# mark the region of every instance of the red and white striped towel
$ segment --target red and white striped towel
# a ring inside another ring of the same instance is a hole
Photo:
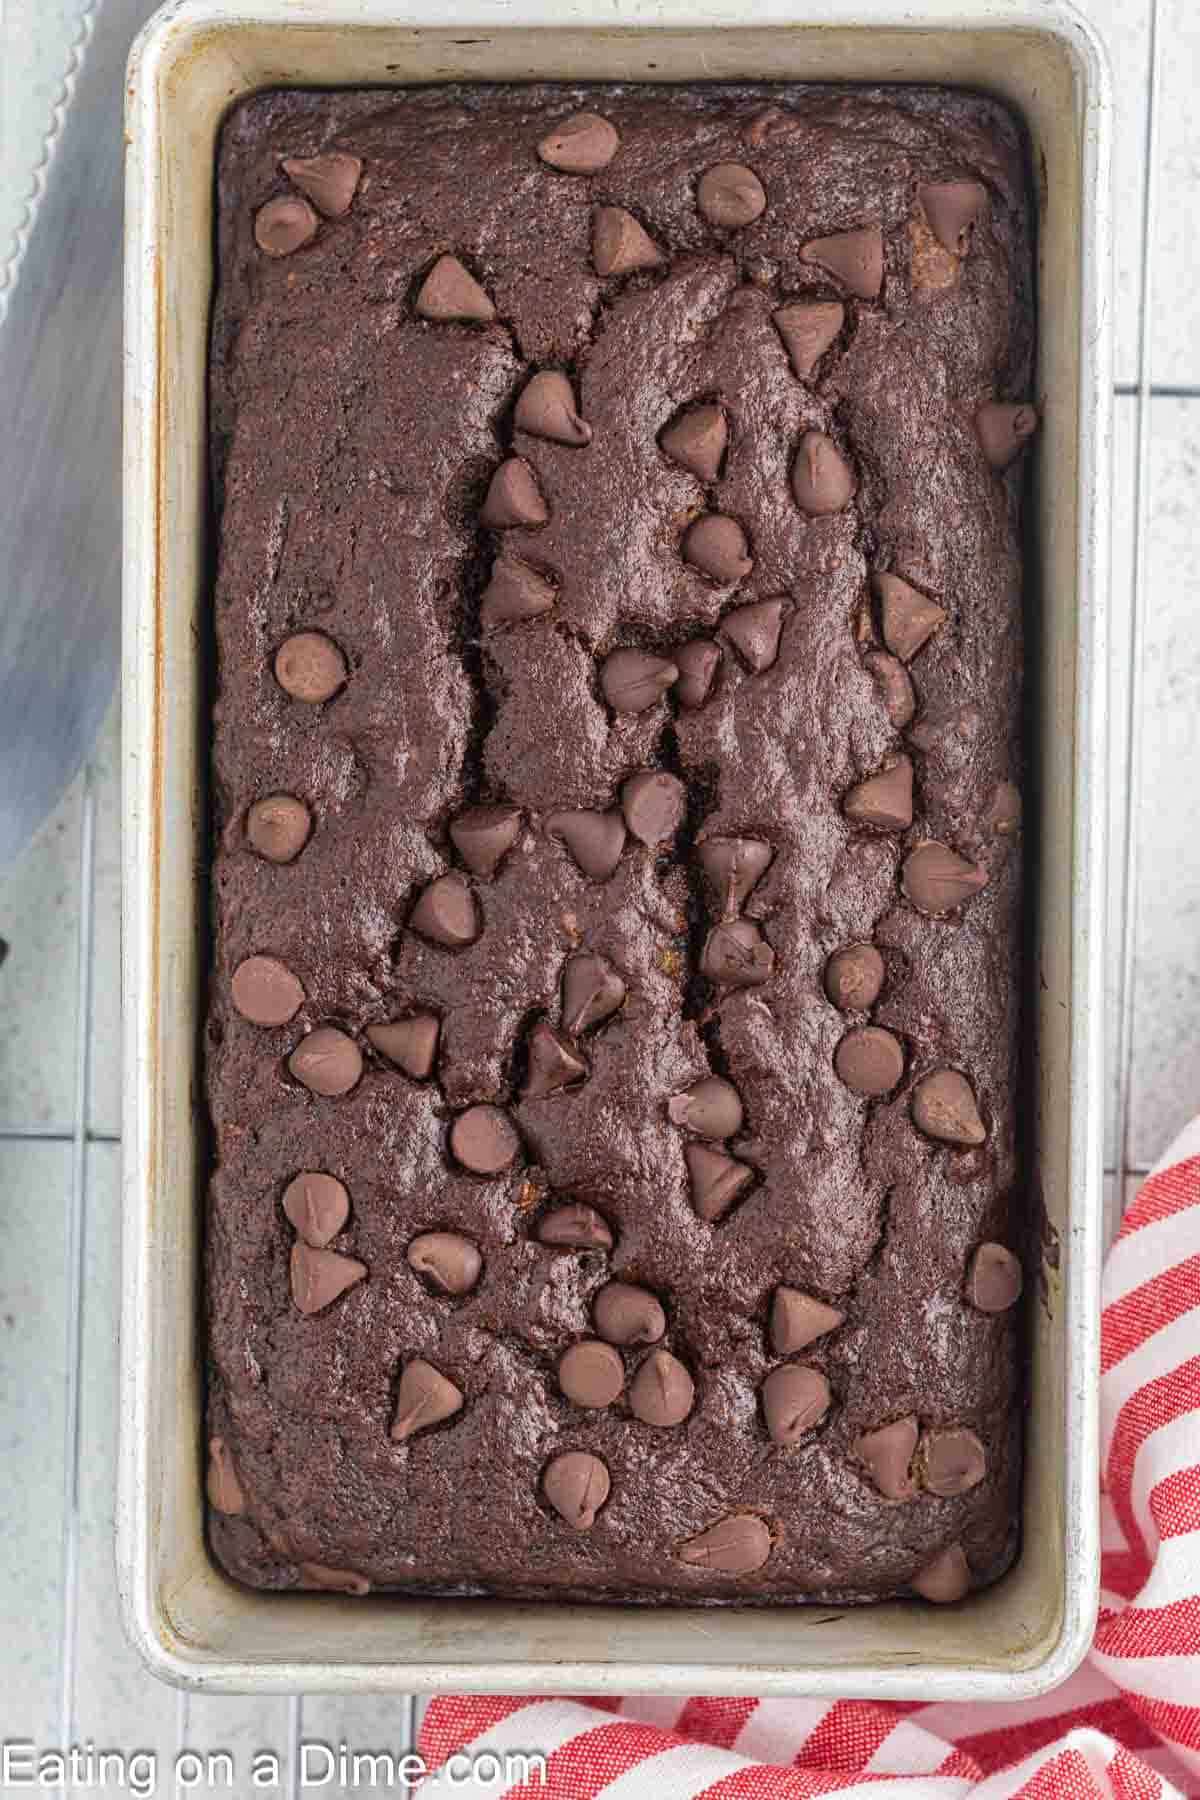
[[[457,1752],[543,1751],[548,1778],[519,1785],[465,1786],[447,1769],[424,1782],[423,1799],[474,1792],[556,1800],[808,1800],[811,1796],[862,1791],[872,1800],[1093,1800],[1173,1800],[1176,1795],[1200,1796],[1200,1119],[1185,1132],[1140,1191],[1108,1259],[1104,1284],[1102,1387],[1103,1587],[1100,1618],[1089,1663],[1061,1688],[1035,1703],[995,1706],[702,1698],[582,1700],[454,1696],[433,1701],[421,1731],[421,1751],[434,1771]]]

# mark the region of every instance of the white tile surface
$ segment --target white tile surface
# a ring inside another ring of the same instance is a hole
[[[1115,380],[1130,383],[1137,377],[1146,161],[1146,116],[1149,68],[1149,25],[1152,0],[1079,0],[1078,8],[1099,30],[1111,58],[1116,115],[1114,144]]]
[[[1106,1169],[1114,1169],[1121,1158],[1117,1138],[1118,1123],[1120,966],[1122,949],[1124,840],[1128,806],[1130,643],[1134,573],[1134,506],[1137,442],[1137,400],[1124,395],[1116,400],[1114,411],[1114,475],[1110,643],[1109,746],[1109,897],[1106,990],[1107,1067],[1108,1075],[1104,1157]]]
[[[1193,0],[1159,0],[1163,41],[1157,170],[1158,192],[1152,266],[1153,285],[1152,376],[1154,383],[1200,387],[1200,343],[1196,297],[1200,287],[1200,246],[1194,226],[1200,196],[1200,115],[1195,104],[1195,89],[1200,60],[1200,11]]]
[[[80,872],[79,861],[82,777],[78,778],[16,865],[0,877],[0,934],[9,944],[8,956],[0,968],[0,999],[5,1025],[0,1033],[0,1129],[69,1128],[75,1104],[75,1039]]]
[[[90,1131],[110,1136],[119,1135],[121,1106],[120,765],[120,703],[115,701],[91,759],[91,783],[95,802],[91,984],[91,1026],[89,1068],[88,1124]]]

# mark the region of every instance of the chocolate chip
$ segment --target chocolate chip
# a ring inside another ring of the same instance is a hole
[[[676,834],[684,816],[686,796],[682,782],[668,772],[646,770],[627,779],[621,790],[621,807],[628,830],[639,842],[652,849]]]
[[[832,274],[852,293],[861,299],[876,299],[881,291],[884,271],[884,249],[882,235],[878,227],[868,227],[840,233],[811,241],[803,247],[800,253],[802,261],[820,266]]]
[[[770,845],[760,840],[745,837],[719,836],[706,839],[697,847],[702,869],[725,919],[735,917],[772,861],[773,851]]]
[[[711,639],[699,638],[688,642],[675,651],[674,659],[680,671],[677,689],[680,705],[689,710],[696,710],[705,704],[710,694],[721,659],[721,649]]]
[[[923,913],[933,916],[949,913],[979,892],[988,883],[987,871],[965,859],[944,844],[931,841],[917,846],[904,860],[901,871],[901,886],[906,897]]]
[[[446,1231],[420,1233],[410,1244],[407,1253],[408,1264],[417,1273],[424,1276],[444,1293],[460,1296],[469,1292],[478,1282],[482,1268],[482,1258],[476,1245],[468,1238],[460,1234]]]
[[[917,1491],[910,1471],[919,1436],[917,1419],[908,1416],[860,1436],[851,1446],[851,1453],[866,1466],[876,1487],[885,1498],[895,1501],[913,1500]]]
[[[312,240],[318,229],[319,221],[316,213],[306,200],[291,194],[271,199],[255,214],[254,235],[259,248],[272,258],[282,258],[292,253]]]
[[[735,647],[752,673],[762,673],[776,661],[782,628],[784,604],[782,599],[772,599],[737,607],[724,618],[721,628],[723,633]]]
[[[987,1469],[987,1456],[983,1445],[974,1433],[963,1427],[928,1432],[921,1444],[922,1477],[924,1488],[939,1497],[951,1498],[970,1491],[984,1479]]]
[[[878,1097],[890,1092],[899,1082],[904,1072],[904,1056],[901,1044],[891,1032],[881,1028],[868,1026],[854,1029],[847,1033],[838,1044],[834,1059],[835,1070],[841,1080],[852,1092],[869,1097]]]
[[[298,1565],[305,1585],[325,1591],[337,1592],[358,1597],[364,1597],[371,1592],[371,1582],[356,1571],[331,1567],[312,1562],[304,1561]]]
[[[987,191],[979,182],[966,180],[924,184],[918,187],[917,196],[933,234],[945,249],[961,257],[969,252],[973,228],[984,215],[988,202]]]
[[[881,990],[885,975],[885,966],[882,956],[872,944],[849,944],[833,954],[827,963],[825,974],[825,991],[832,1004],[844,1011],[868,1010],[875,1002]]]
[[[416,1433],[443,1422],[457,1414],[463,1408],[464,1396],[459,1387],[428,1362],[418,1358],[411,1361],[404,1367],[399,1384],[395,1417],[390,1432],[392,1441],[404,1441]]]
[[[810,1295],[790,1287],[782,1285],[776,1289],[772,1303],[770,1323],[770,1338],[773,1349],[780,1355],[789,1355],[806,1348],[821,1337],[838,1328],[845,1321],[845,1313]]]
[[[916,710],[916,699],[911,679],[903,664],[898,658],[883,651],[872,651],[865,656],[864,663],[874,680],[892,725],[901,730],[911,722]]]
[[[471,889],[463,877],[453,872],[439,877],[427,885],[418,898],[409,919],[410,928],[430,942],[443,947],[460,948],[477,941],[482,929],[477,905]]]
[[[507,1114],[496,1106],[484,1103],[470,1107],[456,1117],[450,1129],[449,1148],[456,1161],[474,1173],[485,1176],[495,1176],[508,1169],[515,1160],[520,1148],[520,1139]]]
[[[221,1436],[213,1436],[209,1442],[209,1458],[206,1487],[208,1501],[215,1510],[229,1516],[241,1515],[245,1510],[245,1496],[226,1442]]]
[[[521,828],[521,814],[519,808],[498,805],[471,807],[449,822],[449,835],[456,849],[469,870],[479,878],[490,879],[519,836]]]
[[[671,1098],[668,1103],[668,1116],[674,1124],[710,1140],[723,1140],[735,1135],[741,1128],[744,1115],[741,1099],[731,1083],[718,1076],[710,1076],[702,1079],[686,1091]]]
[[[447,254],[438,258],[426,277],[418,293],[415,305],[417,315],[435,322],[465,322],[488,323],[495,319],[496,311],[491,299],[458,258]]]
[[[598,1409],[610,1405],[622,1391],[625,1378],[624,1366],[618,1353],[609,1344],[591,1339],[572,1344],[559,1360],[557,1375],[560,1388],[566,1398],[576,1405],[591,1409]]]
[[[355,1042],[343,1032],[331,1027],[319,1027],[308,1034],[291,1054],[288,1066],[293,1077],[312,1092],[323,1097],[337,1097],[348,1093],[360,1079],[362,1071],[362,1056]]]
[[[655,1343],[665,1334],[666,1320],[661,1304],[649,1290],[615,1279],[599,1289],[593,1301],[593,1315],[598,1334],[608,1342],[624,1346]]]
[[[819,1370],[803,1365],[790,1364],[772,1370],[764,1380],[761,1390],[764,1416],[770,1437],[775,1443],[792,1446],[823,1420],[830,1406],[832,1397],[828,1381]]]
[[[1028,404],[987,403],[978,410],[975,419],[976,431],[985,459],[993,469],[1003,470],[1011,464],[1037,429],[1039,421],[1037,411]]]
[[[630,1387],[629,1402],[631,1412],[640,1421],[659,1428],[669,1428],[681,1423],[687,1418],[694,1405],[695,1391],[692,1377],[684,1365],[668,1351],[656,1350],[646,1357],[640,1366]]]
[[[936,1604],[952,1603],[963,1597],[970,1589],[970,1572],[966,1557],[960,1545],[953,1544],[941,1552],[912,1578],[910,1585],[916,1593],[925,1599]]]
[[[698,1216],[707,1222],[714,1223],[722,1218],[753,1182],[753,1169],[726,1154],[699,1143],[689,1143],[684,1146],[684,1155],[690,1181],[692,1204]]]
[[[880,600],[882,635],[889,650],[904,663],[909,662],[941,626],[947,617],[944,609],[900,577],[885,573],[876,573],[874,581]]]
[[[985,821],[991,833],[997,836],[1006,836],[1015,834],[1019,828],[1021,819],[1021,799],[1018,789],[1010,781],[1001,781],[997,786],[987,809]]]
[[[742,527],[735,519],[718,513],[702,514],[690,527],[683,540],[682,553],[687,562],[718,583],[729,584],[739,582],[751,573],[753,566],[746,537]]]
[[[294,1303],[301,1313],[308,1316],[322,1311],[341,1295],[366,1277],[368,1268],[359,1260],[324,1248],[314,1248],[301,1239],[293,1245],[291,1256],[291,1287]]]
[[[967,1276],[967,1297],[975,1308],[989,1314],[1001,1313],[1012,1307],[1020,1297],[1023,1286],[1023,1272],[1019,1260],[1005,1246],[989,1241],[979,1245],[971,1258]]]
[[[481,597],[480,606],[480,625],[486,631],[504,624],[525,621],[545,614],[553,608],[556,598],[555,589],[544,577],[525,564],[506,557],[495,562],[490,580]]]
[[[388,1061],[416,1080],[428,1079],[433,1070],[441,1023],[435,1014],[420,1012],[399,1020],[367,1027],[366,1035],[373,1048]]]
[[[634,649],[621,648],[610,653],[600,670],[600,685],[606,699],[616,712],[631,714],[641,713],[657,703],[678,678],[679,669],[672,661]]]
[[[722,1574],[739,1575],[753,1572],[764,1565],[770,1556],[772,1545],[769,1531],[762,1520],[752,1514],[732,1514],[683,1543],[678,1552],[680,1561]]]
[[[321,213],[328,217],[342,216],[349,210],[360,179],[363,165],[361,159],[347,152],[334,150],[306,158],[284,158],[282,166],[289,178],[313,203]]]
[[[608,960],[594,953],[584,952],[571,957],[565,965],[562,984],[562,1004],[563,1022],[568,1032],[578,1034],[606,1020],[619,1010],[626,997],[626,984]]]
[[[606,1466],[598,1457],[586,1452],[571,1451],[563,1453],[554,1458],[543,1473],[542,1486],[546,1499],[566,1522],[578,1531],[588,1530],[610,1494],[610,1478]]]
[[[250,1022],[263,1027],[277,1027],[291,1020],[303,1004],[305,996],[301,983],[291,970],[275,958],[256,954],[242,961],[233,974],[230,986],[231,998],[238,1013]]]
[[[546,1021],[540,1020],[534,1026],[528,1039],[528,1072],[520,1095],[523,1100],[539,1099],[586,1079],[590,1071],[586,1061],[562,1034],[553,1029]]]
[[[791,303],[777,310],[772,316],[796,375],[805,380],[811,379],[821,358],[832,345],[842,330],[845,322],[845,309],[841,302]]]
[[[536,527],[546,523],[550,515],[530,465],[522,458],[514,456],[505,460],[494,473],[479,517],[481,524],[494,530],[515,527]]]
[[[276,793],[254,802],[248,810],[246,821],[246,835],[251,848],[264,859],[277,864],[286,864],[295,859],[306,844],[312,828],[312,821],[308,810],[300,800],[286,793]]]
[[[349,1216],[350,1204],[348,1192],[343,1183],[329,1174],[315,1171],[304,1171],[295,1176],[284,1191],[282,1203],[286,1217],[302,1238],[314,1248],[324,1248],[343,1228]]]
[[[728,431],[725,414],[718,405],[706,404],[688,408],[663,430],[659,440],[660,446],[666,456],[705,483],[711,483],[718,479],[727,444]]]
[[[744,918],[721,922],[710,930],[704,945],[700,964],[702,973],[715,984],[732,988],[744,988],[762,985],[771,979],[775,966],[775,952],[756,925]]]
[[[518,398],[514,415],[514,427],[534,437],[572,447],[585,447],[592,442],[592,428],[579,415],[570,381],[564,373],[545,369],[534,374]]]
[[[539,1225],[537,1235],[540,1242],[556,1247],[587,1250],[611,1250],[614,1242],[613,1234],[606,1220],[592,1207],[582,1203],[568,1203],[547,1213]]]
[[[914,1122],[921,1131],[931,1138],[962,1146],[977,1146],[985,1141],[987,1133],[978,1111],[973,1091],[964,1077],[955,1070],[943,1068],[923,1077],[912,1091],[912,1114]]]
[[[662,254],[635,217],[623,208],[602,205],[594,214],[592,238],[592,258],[595,269],[601,277],[620,276],[636,271],[660,266],[664,261]]]
[[[755,221],[766,210],[767,198],[763,185],[752,169],[737,163],[720,163],[706,170],[700,179],[697,191],[697,209],[713,225],[721,229],[738,229]]]
[[[546,829],[551,835],[561,838],[581,871],[595,881],[607,880],[616,869],[625,842],[626,828],[621,813],[578,810],[551,814],[546,822]]]
[[[802,436],[792,470],[792,489],[797,504],[806,515],[816,517],[833,515],[845,508],[854,496],[856,485],[853,471],[831,438],[819,431],[809,430]]]
[[[913,775],[912,763],[907,756],[900,756],[876,774],[864,780],[849,791],[843,803],[844,814],[855,823],[874,827],[881,830],[903,830],[911,826],[913,813],[912,785]]]
[[[587,111],[581,111],[559,122],[539,142],[537,152],[543,162],[561,172],[590,175],[607,167],[617,152],[620,140],[615,127],[603,116]]]
[[[279,685],[293,698],[308,704],[318,704],[330,699],[348,680],[348,671],[344,656],[336,644],[322,633],[308,631],[291,635],[277,650],[274,662],[274,672]]]

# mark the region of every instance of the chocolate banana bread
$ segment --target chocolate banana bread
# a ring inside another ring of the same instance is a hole
[[[214,1151],[207,1229],[210,1539],[224,1568],[254,1586],[694,1602],[956,1598],[1002,1573],[1017,1548],[1023,1382],[1019,1326],[1025,1215],[1018,1130],[1022,447],[1035,428],[1030,217],[1019,128],[992,100],[942,89],[480,86],[399,92],[264,92],[234,109],[220,140],[210,422],[217,512],[214,929],[206,1056]]]

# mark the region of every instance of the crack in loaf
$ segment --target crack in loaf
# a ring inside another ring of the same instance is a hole
[[[225,1568],[255,1586],[711,1601],[953,1599],[1002,1573],[1016,1550],[1024,1206],[1015,1143],[1019,938],[1020,450],[1033,431],[1029,230],[1022,151],[1014,124],[993,102],[944,90],[461,88],[381,95],[264,93],[236,108],[222,133],[211,415],[221,485],[214,714],[215,918],[206,1077],[215,1138],[208,1235],[210,1537]]]

